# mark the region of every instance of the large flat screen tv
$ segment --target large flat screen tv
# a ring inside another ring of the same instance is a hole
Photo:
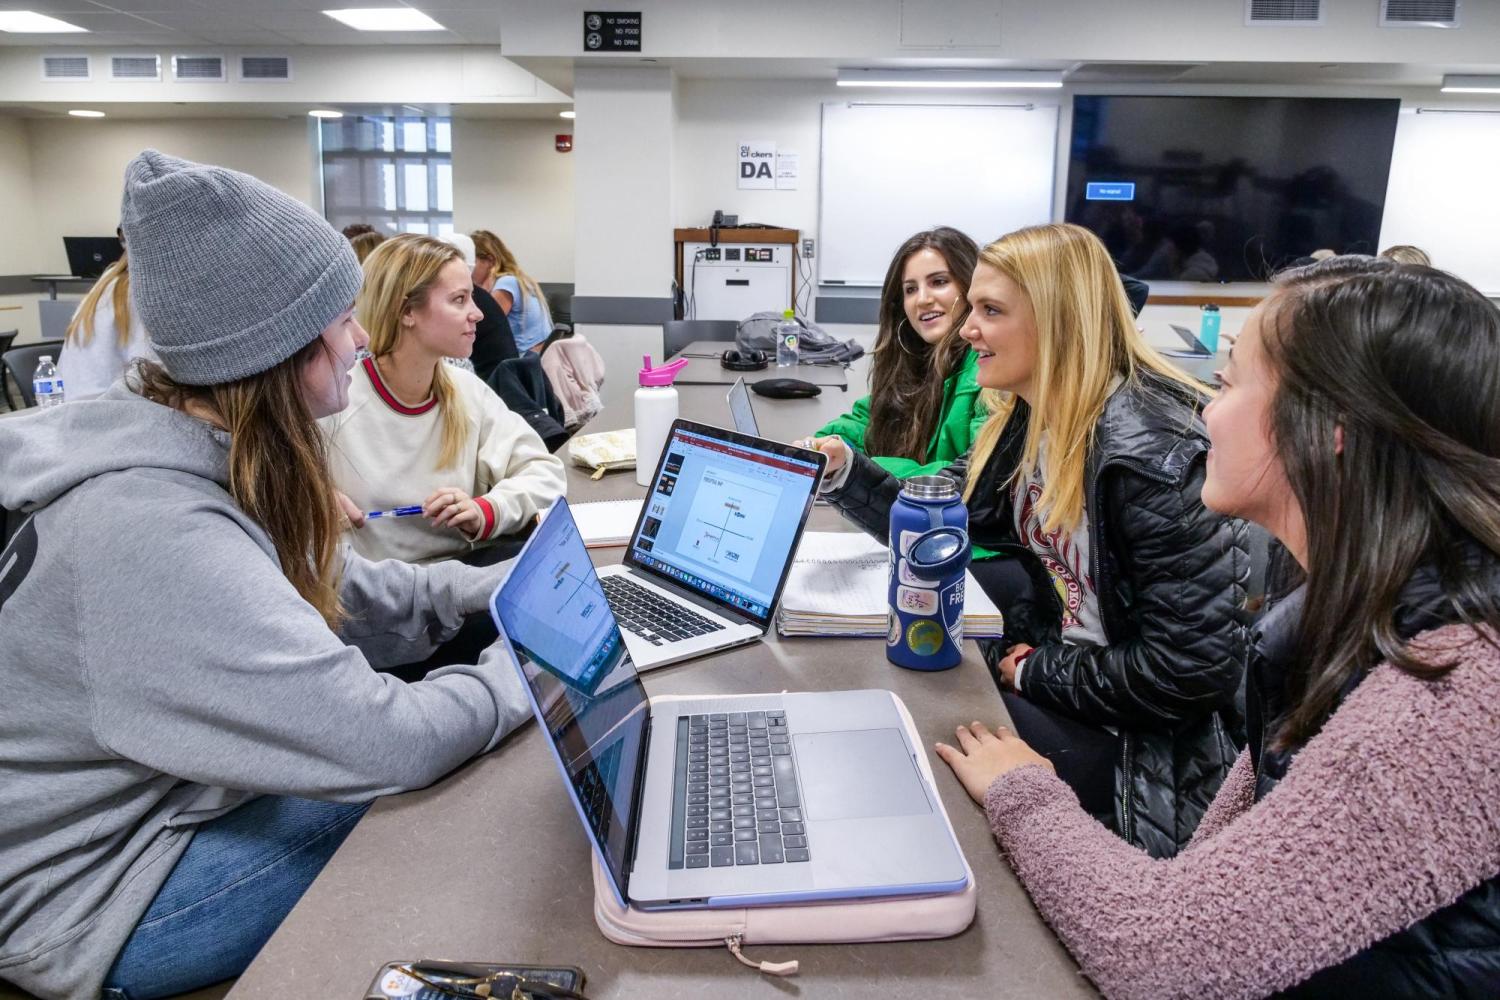
[[[1122,272],[1149,280],[1212,281],[1263,281],[1273,272],[1326,247],[1339,253],[1376,253],[1399,108],[1397,99],[1122,96],[1078,95],[1074,99],[1065,217],[1102,237]]]

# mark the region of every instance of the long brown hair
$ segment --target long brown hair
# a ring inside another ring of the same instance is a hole
[[[870,411],[864,449],[871,455],[904,457],[919,462],[927,461],[927,449],[942,417],[941,411],[945,379],[960,368],[969,347],[958,333],[968,314],[967,294],[979,248],[969,236],[948,226],[916,233],[901,245],[887,269],[882,288],[878,333],[873,352],[870,380]],[[928,345],[911,326],[904,309],[904,269],[909,258],[927,248],[941,255],[959,291],[950,331],[935,345]]]
[[[979,260],[1006,275],[1026,292],[1032,306],[1037,333],[1036,388],[1022,456],[1011,482],[1028,477],[1041,465],[1043,488],[1038,504],[1047,532],[1078,526],[1084,514],[1087,457],[1095,426],[1101,417],[1117,375],[1129,380],[1148,372],[1167,384],[1180,386],[1189,397],[1207,396],[1208,389],[1150,347],[1137,329],[1127,295],[1111,257],[1101,241],[1091,231],[1072,224],[1047,224],[1016,230],[983,248]],[[1015,397],[997,392],[991,396],[991,415],[973,445],[970,468],[977,471],[988,461],[1015,406]],[[964,496],[967,501],[981,476],[970,475]],[[1048,442],[1045,456],[1039,457],[1043,434]]]
[[[443,267],[451,261],[464,259],[456,247],[433,237],[411,233],[395,236],[376,247],[363,262],[365,280],[356,301],[356,315],[369,336],[369,351],[376,359],[390,355],[396,348],[402,333],[401,320],[406,313],[425,300]],[[442,419],[442,446],[434,467],[441,468],[454,464],[462,451],[467,431],[467,417],[461,397],[446,364],[439,362],[435,367],[431,391]]]
[[[117,345],[123,349],[129,342],[131,321],[130,290],[127,255],[123,253],[118,259],[107,266],[78,307],[65,333],[65,343],[86,346],[94,335],[95,314],[106,292],[111,292]]]
[[[1436,269],[1362,257],[1340,257],[1280,275],[1262,325],[1266,361],[1276,381],[1268,429],[1306,523],[1307,583],[1291,683],[1293,706],[1276,738],[1281,747],[1298,745],[1319,729],[1351,679],[1385,660],[1418,677],[1433,678],[1452,668],[1416,659],[1396,631],[1400,592],[1419,568],[1433,570],[1457,619],[1500,631],[1500,597],[1493,592],[1495,559],[1500,557],[1500,310],[1466,282]],[[1335,455],[1333,441],[1342,432],[1342,450]]]
[[[305,365],[327,348],[320,336],[287,360],[266,371],[233,382],[207,386],[189,386],[176,383],[160,364],[142,360],[136,364],[133,377],[137,391],[147,399],[180,409],[192,401],[210,411],[229,433],[229,492],[238,507],[265,529],[274,547],[283,572],[301,597],[315,608],[331,628],[337,629],[344,615],[339,598],[338,544],[343,525],[335,503],[335,486],[328,467],[325,439],[302,395],[300,372]]]
[[[514,275],[523,294],[534,296],[539,303],[550,328],[551,324],[550,308],[539,283],[521,268],[515,256],[498,236],[491,231],[480,229],[469,234],[475,244],[476,258],[492,261],[491,286],[497,277]],[[525,301],[517,304],[520,312],[525,310]]]

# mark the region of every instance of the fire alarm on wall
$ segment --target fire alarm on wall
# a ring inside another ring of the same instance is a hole
[[[573,136],[570,134],[555,134],[555,149],[559,152],[570,152],[573,146]]]

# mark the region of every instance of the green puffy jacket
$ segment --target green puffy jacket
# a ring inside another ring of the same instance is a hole
[[[940,472],[968,451],[990,413],[979,397],[981,390],[976,381],[978,355],[971,350],[966,353],[959,371],[945,379],[942,416],[927,450],[927,461],[923,463],[899,456],[869,456],[874,462],[898,479]],[[870,396],[857,400],[851,412],[835,419],[816,432],[817,436],[841,436],[856,450],[865,452],[865,436],[869,422]],[[974,544],[973,559],[991,558],[996,553]]]
[[[990,413],[980,401],[980,388],[976,383],[977,354],[971,350],[965,354],[961,368],[945,380],[942,405],[942,416],[927,449],[926,463],[898,456],[870,456],[874,462],[898,479],[939,472],[968,450]],[[870,397],[866,396],[855,403],[851,412],[835,419],[816,432],[817,436],[841,436],[856,450],[865,452],[865,439],[870,417]]]

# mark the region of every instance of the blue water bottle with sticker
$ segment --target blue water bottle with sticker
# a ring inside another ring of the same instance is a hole
[[[967,510],[960,497],[957,483],[950,476],[916,476],[905,480],[890,515],[890,562],[887,655],[892,663],[911,669],[934,671],[954,667],[961,661],[966,570],[970,560]]]

